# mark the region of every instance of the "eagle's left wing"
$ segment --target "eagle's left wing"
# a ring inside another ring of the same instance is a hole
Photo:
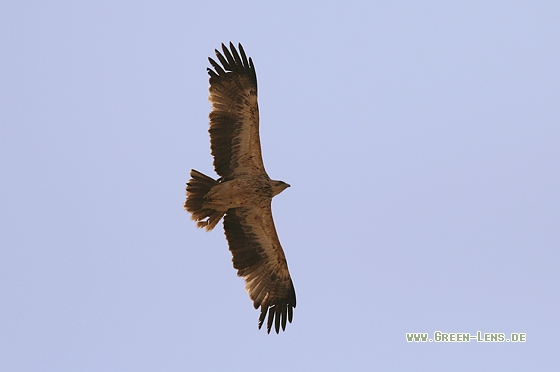
[[[296,297],[294,287],[289,273],[286,259],[274,226],[270,204],[267,208],[237,208],[228,210],[224,220],[224,227],[230,250],[233,255],[233,267],[238,270],[238,276],[243,277],[246,283],[245,287],[256,309],[260,307],[259,328],[260,329],[268,313],[267,330],[269,333],[274,322],[277,334],[281,326],[285,331],[286,321],[292,322],[293,310],[296,305]]]

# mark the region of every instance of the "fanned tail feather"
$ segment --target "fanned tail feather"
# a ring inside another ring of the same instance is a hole
[[[205,207],[206,200],[205,197],[210,190],[215,186],[218,185],[218,181],[215,180],[193,169],[190,173],[191,179],[188,181],[186,189],[187,198],[184,207],[187,211],[191,213],[191,217],[196,223],[198,228],[204,228],[208,231],[211,231],[217,224],[224,215],[225,212]]]

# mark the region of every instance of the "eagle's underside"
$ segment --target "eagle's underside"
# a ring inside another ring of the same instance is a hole
[[[231,42],[229,51],[222,43],[223,54],[216,50],[216,55],[221,65],[208,58],[214,69],[207,69],[210,76],[210,100],[212,104],[209,129],[214,167],[221,179],[215,180],[195,170],[191,170],[191,178],[187,184],[187,197],[185,208],[199,227],[211,231],[223,217],[224,230],[233,259],[233,265],[245,282],[245,287],[256,309],[260,307],[259,326],[260,329],[268,313],[267,329],[269,333],[273,323],[278,334],[280,327],[284,330],[287,322],[291,322],[296,301],[295,292],[288,269],[286,259],[274,226],[271,207],[272,198],[290,186],[284,182],[271,180],[265,171],[260,148],[256,75],[252,60],[247,58],[241,44],[238,53]]]

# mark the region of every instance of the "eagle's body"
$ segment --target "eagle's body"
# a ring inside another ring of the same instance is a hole
[[[272,217],[271,204],[272,198],[290,186],[284,182],[271,180],[264,168],[260,146],[256,75],[252,60],[247,58],[241,45],[238,52],[230,42],[230,51],[222,44],[223,55],[216,49],[216,55],[223,66],[208,58],[215,70],[208,69],[210,80],[209,99],[212,104],[209,129],[214,167],[220,178],[215,180],[195,170],[191,170],[191,179],[187,184],[187,198],[184,208],[190,212],[198,227],[211,231],[223,217],[225,234],[228,241],[234,267],[245,280],[245,287],[256,308],[260,308],[259,329],[268,313],[267,329],[269,333],[274,322],[277,333],[286,326],[286,321],[292,322],[293,309],[296,305],[295,291],[289,273],[285,256],[278,238]]]
[[[220,183],[211,189],[206,195],[206,206],[210,208],[227,212],[228,209],[242,207],[254,207],[261,208],[270,205],[272,197],[283,190],[282,185],[287,185],[281,181],[273,181],[263,175],[246,175],[244,176]]]

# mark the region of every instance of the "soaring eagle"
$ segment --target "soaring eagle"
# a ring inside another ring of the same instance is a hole
[[[184,206],[199,228],[204,228],[208,231],[212,230],[223,217],[225,234],[233,257],[233,265],[245,282],[245,288],[256,309],[260,308],[258,327],[260,329],[268,313],[267,330],[269,334],[273,323],[277,334],[281,326],[285,331],[286,321],[292,322],[293,310],[296,306],[296,296],[284,253],[275,228],[271,207],[272,198],[290,186],[282,181],[271,180],[264,168],[259,137],[259,116],[257,98],[257,82],[255,69],[251,58],[247,59],[243,47],[239,43],[239,53],[230,41],[230,49],[222,44],[223,54],[215,49],[219,63],[209,57],[210,63],[214,69],[206,69],[210,76],[209,99],[212,105],[209,130],[214,169],[220,178],[215,180],[193,169],[186,187],[187,198]]]

